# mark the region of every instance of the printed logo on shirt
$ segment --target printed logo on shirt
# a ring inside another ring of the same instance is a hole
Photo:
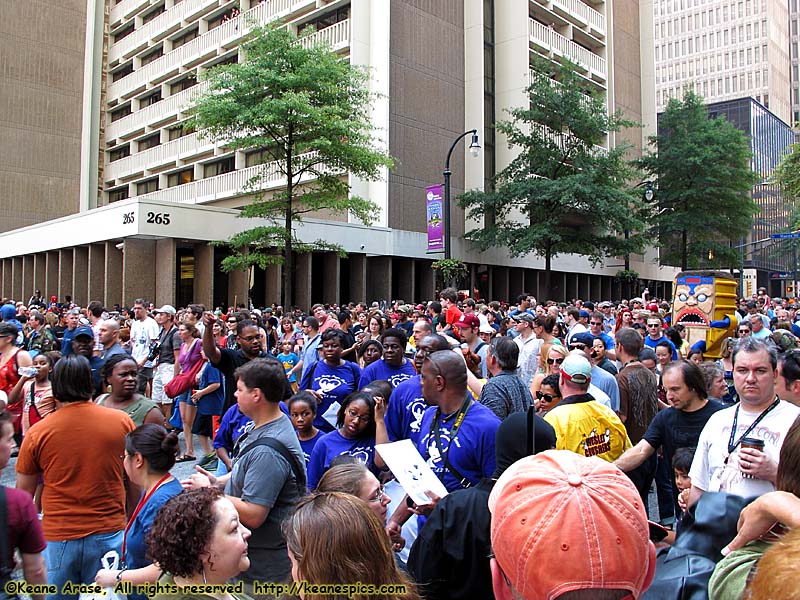
[[[582,445],[585,456],[589,457],[593,456],[597,456],[611,451],[611,436],[610,431],[607,427],[604,434],[598,435],[596,427],[590,433],[588,437],[584,435]]]
[[[348,454],[356,459],[361,463],[365,465],[368,465],[370,461],[371,449],[369,446],[356,446],[347,451],[341,453],[340,455]]]
[[[340,377],[334,374],[329,374],[314,378],[323,397],[342,385],[347,385],[347,381]]]
[[[422,397],[419,397],[412,400],[407,406],[407,410],[412,419],[409,425],[411,432],[416,433],[420,431],[422,420],[427,407]]]
[[[444,472],[444,464],[435,439],[430,434],[426,434],[422,442],[426,450],[429,457],[426,462],[433,472],[439,476]],[[442,427],[438,430],[439,440],[439,444],[444,449],[450,448],[450,430],[446,427]],[[453,441],[453,445],[460,448],[458,437]]]
[[[399,373],[389,377],[388,380],[392,387],[395,388],[402,382],[411,378],[411,375],[406,373]]]

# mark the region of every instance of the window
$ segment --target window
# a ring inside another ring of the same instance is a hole
[[[130,156],[130,144],[125,144],[127,145],[111,150],[109,153],[109,162],[113,162],[119,160],[128,156]]]
[[[112,73],[112,81],[116,82],[117,81],[125,77],[133,72],[133,66],[132,62],[127,63],[127,64],[113,72]]]
[[[157,177],[136,184],[137,195],[141,195],[158,191],[159,188],[158,183],[158,179]]]
[[[159,47],[145,55],[141,59],[141,67],[163,56],[163,46],[159,46]]]
[[[194,28],[184,33],[177,37],[172,40],[173,44],[173,49],[177,48],[198,37],[198,33],[199,27],[194,27]]]
[[[122,118],[131,114],[132,112],[131,106],[129,103],[124,106],[118,108],[111,111],[111,122],[114,122]]]
[[[138,151],[146,150],[156,146],[160,145],[160,133],[158,132],[142,139],[138,143]]]
[[[126,186],[112,190],[108,190],[108,202],[111,203],[117,202],[129,198],[129,186]]]
[[[154,92],[144,97],[139,100],[140,104],[140,108],[145,108],[143,107],[149,106],[161,101],[162,97],[160,88]]]
[[[173,187],[185,184],[194,181],[194,168],[191,167],[168,175],[167,183],[167,187]]]
[[[350,14],[350,6],[345,6],[332,11],[320,16],[313,20],[302,24],[298,26],[298,34],[299,34],[309,27],[314,27],[317,31],[333,25],[349,18]]]
[[[273,160],[273,157],[266,151],[268,150],[262,148],[262,149],[251,151],[245,154],[245,163],[246,167],[249,167],[261,164],[264,164]]]
[[[134,24],[132,23],[126,27],[113,35],[114,43],[115,43],[126,37],[131,34],[134,30]]]
[[[144,14],[142,18],[142,23],[145,24],[154,19],[161,14],[165,12],[165,5],[161,3],[161,5]]]
[[[183,124],[178,126],[170,128],[168,136],[170,142],[171,141],[190,134],[195,132],[194,126],[187,124]]]
[[[211,177],[231,172],[235,170],[235,162],[234,155],[226,158],[204,165],[204,177]]]
[[[196,75],[192,72],[185,77],[177,82],[173,83],[170,88],[171,94],[175,94],[190,88],[196,85],[197,83]]]

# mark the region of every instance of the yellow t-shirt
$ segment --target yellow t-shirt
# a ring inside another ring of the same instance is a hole
[[[584,456],[597,456],[609,462],[616,461],[631,444],[624,425],[613,410],[595,401],[591,400],[566,404],[560,403],[543,417],[554,428],[557,438],[557,449],[568,450]]]

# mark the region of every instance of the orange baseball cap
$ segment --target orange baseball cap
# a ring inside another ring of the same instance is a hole
[[[650,585],[654,574],[656,561],[655,546],[650,542],[647,517],[639,494],[627,476],[615,466],[597,457],[587,458],[566,450],[550,450],[520,460],[509,467],[497,481],[489,497],[489,508],[492,514],[491,537],[495,558],[515,589],[527,600],[551,599],[573,590],[612,589],[628,590],[635,599]]]

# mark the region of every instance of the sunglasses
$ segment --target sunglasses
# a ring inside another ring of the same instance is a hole
[[[552,359],[550,358],[546,359],[548,365],[552,365],[555,363],[559,364],[559,365],[563,363],[564,359],[563,357],[561,358]]]
[[[598,322],[592,321],[591,320],[590,325],[595,326],[602,326],[603,324],[602,322]]]
[[[570,350],[585,350],[586,346],[587,345],[581,344],[571,344],[569,347]]]
[[[549,394],[542,393],[541,391],[537,391],[536,394],[537,399],[542,400],[544,400],[549,403],[553,401],[554,399],[560,397]]]
[[[661,326],[661,324],[657,323],[651,323],[647,324],[647,327],[654,328],[660,328]]]

